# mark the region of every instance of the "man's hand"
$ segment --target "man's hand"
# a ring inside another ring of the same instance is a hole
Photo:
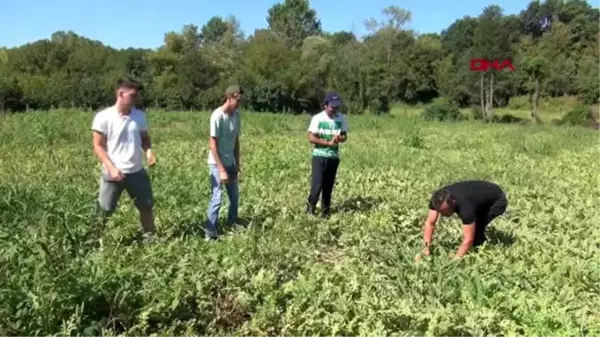
[[[427,247],[425,247],[422,251],[421,253],[416,255],[415,260],[417,262],[421,260],[423,256],[429,256],[430,254],[430,249]]]
[[[340,143],[342,143],[346,141],[346,133],[342,132],[341,132],[335,136],[338,138],[337,142]]]
[[[240,181],[241,179],[241,170],[240,168],[236,166],[236,180]]]
[[[424,230],[424,234],[423,238],[425,247],[422,252],[422,255],[426,256],[430,255],[430,247],[433,237],[435,226],[436,221],[437,223],[438,215],[437,211],[429,209],[428,213],[427,218],[425,222]],[[421,254],[416,258],[417,261],[421,259]]]
[[[148,149],[147,153],[146,151],[147,162],[149,167],[151,167],[155,165],[156,163],[156,156],[152,150],[150,149]]]
[[[459,247],[455,255],[454,259],[459,259],[463,257],[469,250],[473,245],[474,237],[476,228],[474,223],[470,224],[463,224],[463,241]]]
[[[224,170],[220,170],[219,173],[220,182],[223,184],[228,184],[229,178],[228,173]]]
[[[108,168],[108,177],[110,181],[121,181],[123,180],[125,176],[123,174],[120,170],[113,166],[112,166]]]

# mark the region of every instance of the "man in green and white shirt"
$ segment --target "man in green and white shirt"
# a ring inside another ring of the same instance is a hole
[[[326,93],[324,104],[324,110],[313,116],[308,131],[308,138],[309,142],[315,145],[312,155],[312,179],[310,195],[308,197],[307,213],[315,214],[316,205],[322,191],[321,207],[322,215],[327,218],[330,214],[331,197],[336,178],[337,170],[340,160],[340,156],[339,143],[345,142],[347,138],[348,126],[345,117],[337,111],[342,102],[337,93],[333,92]]]

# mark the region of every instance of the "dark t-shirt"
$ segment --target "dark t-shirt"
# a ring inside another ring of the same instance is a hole
[[[481,216],[487,216],[487,212],[494,203],[502,197],[504,193],[498,185],[486,181],[472,180],[459,182],[443,187],[449,190],[451,194],[456,200],[455,211],[465,225],[473,223]],[[434,210],[432,198],[430,199],[429,208]]]

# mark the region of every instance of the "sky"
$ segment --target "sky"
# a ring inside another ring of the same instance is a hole
[[[283,0],[91,0],[0,0],[0,46],[13,47],[43,39],[50,38],[51,34],[60,30],[71,31],[115,48],[156,48],[162,45],[165,33],[172,31],[180,31],[185,24],[195,24],[200,28],[213,16],[227,17],[233,14],[240,22],[241,27],[247,37],[256,29],[269,27],[266,20],[268,8]],[[315,9],[324,31],[352,31],[358,36],[365,34],[364,21],[369,18],[383,19],[382,9],[390,5],[395,5],[410,11],[413,18],[406,28],[414,29],[418,33],[438,33],[463,16],[478,16],[487,5],[496,4],[502,7],[505,14],[516,14],[528,7],[528,0],[409,0],[310,0],[310,6]],[[594,7],[598,8],[598,0],[587,0]]]

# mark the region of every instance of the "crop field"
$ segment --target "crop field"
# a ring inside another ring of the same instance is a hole
[[[207,164],[209,112],[149,112],[148,117],[158,164],[149,170],[154,188],[157,241],[145,245],[133,240],[140,227],[137,212],[125,192],[103,235],[102,248],[88,237],[98,184],[100,166],[92,151],[90,127],[93,113],[56,111],[0,116],[0,335],[311,335],[548,335],[600,335],[600,308],[599,147],[598,130],[576,127],[485,124],[471,121],[451,123],[427,122],[411,116],[348,116],[349,136],[341,151],[342,158],[333,195],[334,214],[326,220],[304,214],[305,199],[309,191],[311,156],[306,131],[310,117],[242,112],[240,214],[249,225],[241,230],[226,229],[220,241],[204,242],[203,230],[210,189]],[[451,261],[463,235],[457,217],[443,219],[435,229],[433,255],[415,264],[415,255],[421,250],[423,225],[431,192],[443,184],[470,178],[494,180],[508,192],[508,213],[492,222],[486,246],[458,261]],[[228,203],[225,198],[220,216],[225,219]]]

